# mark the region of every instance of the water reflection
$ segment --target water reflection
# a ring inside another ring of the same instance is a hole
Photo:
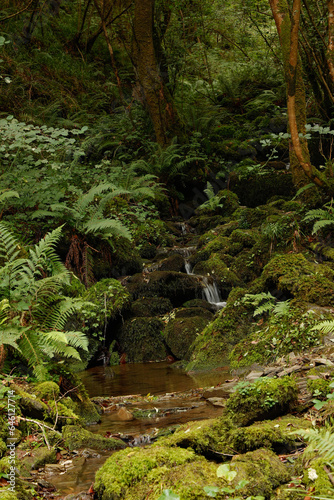
[[[172,366],[166,362],[160,362],[156,363],[125,364],[112,367],[94,367],[82,373],[81,378],[88,392],[90,397],[99,396],[122,396],[134,394],[147,395],[147,394],[158,395],[166,393],[184,391],[201,387],[216,385],[224,381],[229,377],[228,368],[223,368],[219,370],[208,373],[196,374],[189,375],[181,370],[172,368]]]

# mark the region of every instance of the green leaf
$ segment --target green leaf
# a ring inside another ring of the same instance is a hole
[[[220,491],[220,488],[213,486],[206,486],[203,488],[207,495],[207,496],[212,497],[216,497],[218,492]]]
[[[218,478],[219,477],[226,479],[229,483],[230,482],[234,479],[237,474],[237,472],[233,470],[230,470],[230,465],[228,464],[223,464],[219,466],[216,473]]]
[[[174,494],[172,491],[173,490],[165,489],[163,492],[160,496],[158,500],[181,500],[179,495]]]

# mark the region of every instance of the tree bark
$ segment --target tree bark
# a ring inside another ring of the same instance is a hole
[[[150,115],[153,125],[157,142],[163,146],[168,144],[175,135],[177,135],[180,129],[178,117],[168,90],[162,79],[157,62],[154,46],[153,30],[154,16],[154,0],[135,0],[134,24],[133,31],[134,38],[132,52],[133,62],[135,67],[137,79],[141,90],[141,94]]]
[[[292,173],[294,185],[297,189],[307,184],[311,180],[319,187],[332,191],[333,187],[326,177],[311,164],[307,141],[303,136],[306,132],[305,128],[306,122],[306,103],[304,85],[302,75],[301,61],[298,51],[298,42],[299,26],[301,7],[301,0],[294,0],[291,13],[290,12],[287,0],[269,0],[270,5],[276,25],[282,50],[285,77],[287,89],[287,102],[289,129],[291,134],[290,149],[290,166]]]

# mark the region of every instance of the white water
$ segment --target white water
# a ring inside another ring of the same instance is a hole
[[[217,310],[221,309],[226,306],[226,302],[222,301],[220,295],[218,287],[216,283],[213,279],[209,280],[208,278],[203,276],[202,278],[203,290],[202,295],[203,293],[203,299],[210,303],[210,304],[214,305]],[[187,261],[185,261],[185,270],[188,275],[193,275],[192,268],[191,264]]]

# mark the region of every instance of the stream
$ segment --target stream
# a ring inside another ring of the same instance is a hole
[[[82,373],[81,378],[86,387],[90,397],[98,397],[115,403],[111,408],[102,414],[100,423],[89,427],[89,431],[106,436],[118,434],[128,437],[129,446],[138,446],[147,444],[151,441],[160,429],[182,424],[192,420],[198,420],[218,417],[222,412],[223,408],[212,404],[202,397],[203,392],[201,388],[219,385],[230,377],[227,367],[208,373],[189,375],[179,369],[175,369],[166,362],[128,364],[111,367],[94,367]],[[81,456],[73,460],[73,466],[64,472],[50,477],[50,481],[57,489],[58,500],[70,494],[76,495],[82,492],[87,492],[94,480],[95,474],[112,452],[99,452],[94,455],[85,458]],[[131,420],[123,420],[114,407],[124,407],[136,416]]]

